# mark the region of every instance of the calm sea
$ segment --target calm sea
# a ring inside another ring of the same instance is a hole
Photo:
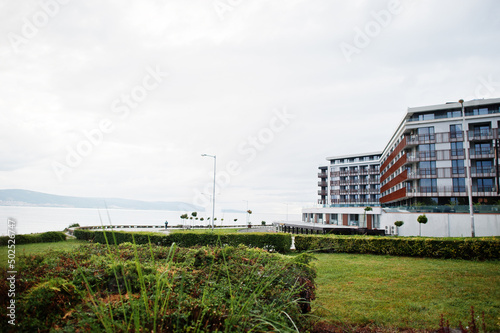
[[[106,225],[157,225],[164,226],[165,219],[169,221],[169,226],[174,226],[180,224],[195,225],[208,225],[206,218],[211,214],[198,213],[198,217],[204,217],[205,221],[194,221],[183,222],[179,216],[185,213],[191,214],[191,212],[185,212],[150,210],[136,210],[114,209],[102,210],[82,208],[25,207],[9,206],[0,206],[0,235],[7,235],[7,222],[10,217],[17,221],[16,226],[16,234],[22,234],[37,233],[49,231],[60,231],[72,224],[78,223],[82,226],[101,226],[101,221]],[[217,217],[216,225],[228,226],[235,225],[246,225],[247,213],[220,213]],[[253,225],[260,225],[262,221],[266,221],[268,225],[273,222],[286,220],[286,214],[262,213],[254,213],[249,216]],[[291,221],[301,220],[299,215],[289,214],[288,219]],[[225,221],[220,221],[222,217]],[[237,219],[236,223],[233,219]]]

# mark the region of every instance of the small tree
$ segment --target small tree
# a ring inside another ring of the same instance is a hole
[[[399,227],[400,227],[405,223],[402,221],[395,221],[394,224],[397,228],[397,233],[399,236]]]
[[[247,223],[250,227],[251,223],[250,220],[250,216],[252,213],[252,211],[251,210],[247,210],[248,215],[247,216]]]
[[[368,211],[373,211],[373,209],[372,208],[368,206],[369,207],[365,207],[364,210],[364,224],[366,228],[366,215]]]
[[[261,221],[261,223],[264,227],[266,225],[266,221]]]
[[[188,219],[188,214],[182,214],[180,217],[183,221]],[[183,222],[183,226],[185,223],[186,222]]]
[[[193,212],[191,213],[192,217],[197,217],[197,212]]]
[[[426,224],[428,221],[428,219],[425,214],[418,216],[417,221],[419,224],[419,236],[421,236],[421,226],[422,224]]]

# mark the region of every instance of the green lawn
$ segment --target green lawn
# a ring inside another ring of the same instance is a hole
[[[500,261],[481,262],[458,260],[447,260],[348,254],[317,254],[317,298],[312,309],[317,309],[316,313],[332,321],[356,324],[404,328],[438,328],[441,313],[450,321],[450,327],[459,327],[459,320],[466,326],[470,320],[470,309],[472,305],[479,316],[484,311],[488,330],[500,330]]]
[[[465,327],[470,320],[470,307],[474,306],[477,316],[484,312],[488,330],[500,330],[500,261],[479,262],[475,261],[429,259],[368,255],[346,254],[315,254],[318,260],[313,262],[317,269],[317,298],[313,305],[314,313],[330,321],[358,325],[371,325],[380,327],[430,329],[438,329],[441,313],[450,321],[450,327],[458,327],[460,320]],[[65,242],[16,245],[16,254],[42,253],[50,249],[69,250],[87,242],[69,240]],[[0,262],[7,263],[7,247],[3,245],[0,249]]]
[[[36,254],[41,253],[47,251],[51,249],[62,250],[70,250],[75,248],[83,244],[89,244],[85,241],[81,241],[74,239],[69,239],[66,241],[51,243],[38,243],[28,244],[16,245],[15,249],[16,253],[16,257],[22,254]],[[0,262],[3,266],[7,264],[8,252],[7,246],[0,246]]]

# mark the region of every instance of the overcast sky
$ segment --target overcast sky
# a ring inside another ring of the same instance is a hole
[[[160,201],[181,201],[200,204],[211,190],[214,159],[200,154],[216,155],[219,187],[217,191],[218,208],[246,210],[246,200],[254,211],[283,211],[287,202],[291,212],[299,213],[301,208],[317,202],[318,166],[325,164],[328,156],[383,150],[391,135],[409,107],[438,104],[453,101],[500,96],[500,2],[495,0],[404,1],[263,0],[191,0],[83,1],[73,0],[5,1],[0,2],[0,189],[18,188],[72,196],[113,197]]]

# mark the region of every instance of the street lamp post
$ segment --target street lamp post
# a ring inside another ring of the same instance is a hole
[[[469,152],[469,141],[467,137],[465,118],[464,100],[460,98],[459,103],[461,104],[462,114],[462,126],[463,138],[465,154],[465,161],[467,173],[467,188],[469,205],[471,225],[471,237],[475,237],[474,214],[472,196],[472,185],[471,170]]]
[[[213,157],[214,159],[214,171],[213,186],[212,205],[212,220],[211,218],[212,226],[212,232],[214,229],[214,221],[215,203],[215,193],[216,175],[216,155],[203,154],[200,156],[207,157]]]
[[[248,214],[249,206],[249,201],[247,200],[242,200],[245,201],[247,204],[247,209],[246,213],[247,211],[246,218],[247,216],[246,220],[248,226],[249,223],[249,212]]]

